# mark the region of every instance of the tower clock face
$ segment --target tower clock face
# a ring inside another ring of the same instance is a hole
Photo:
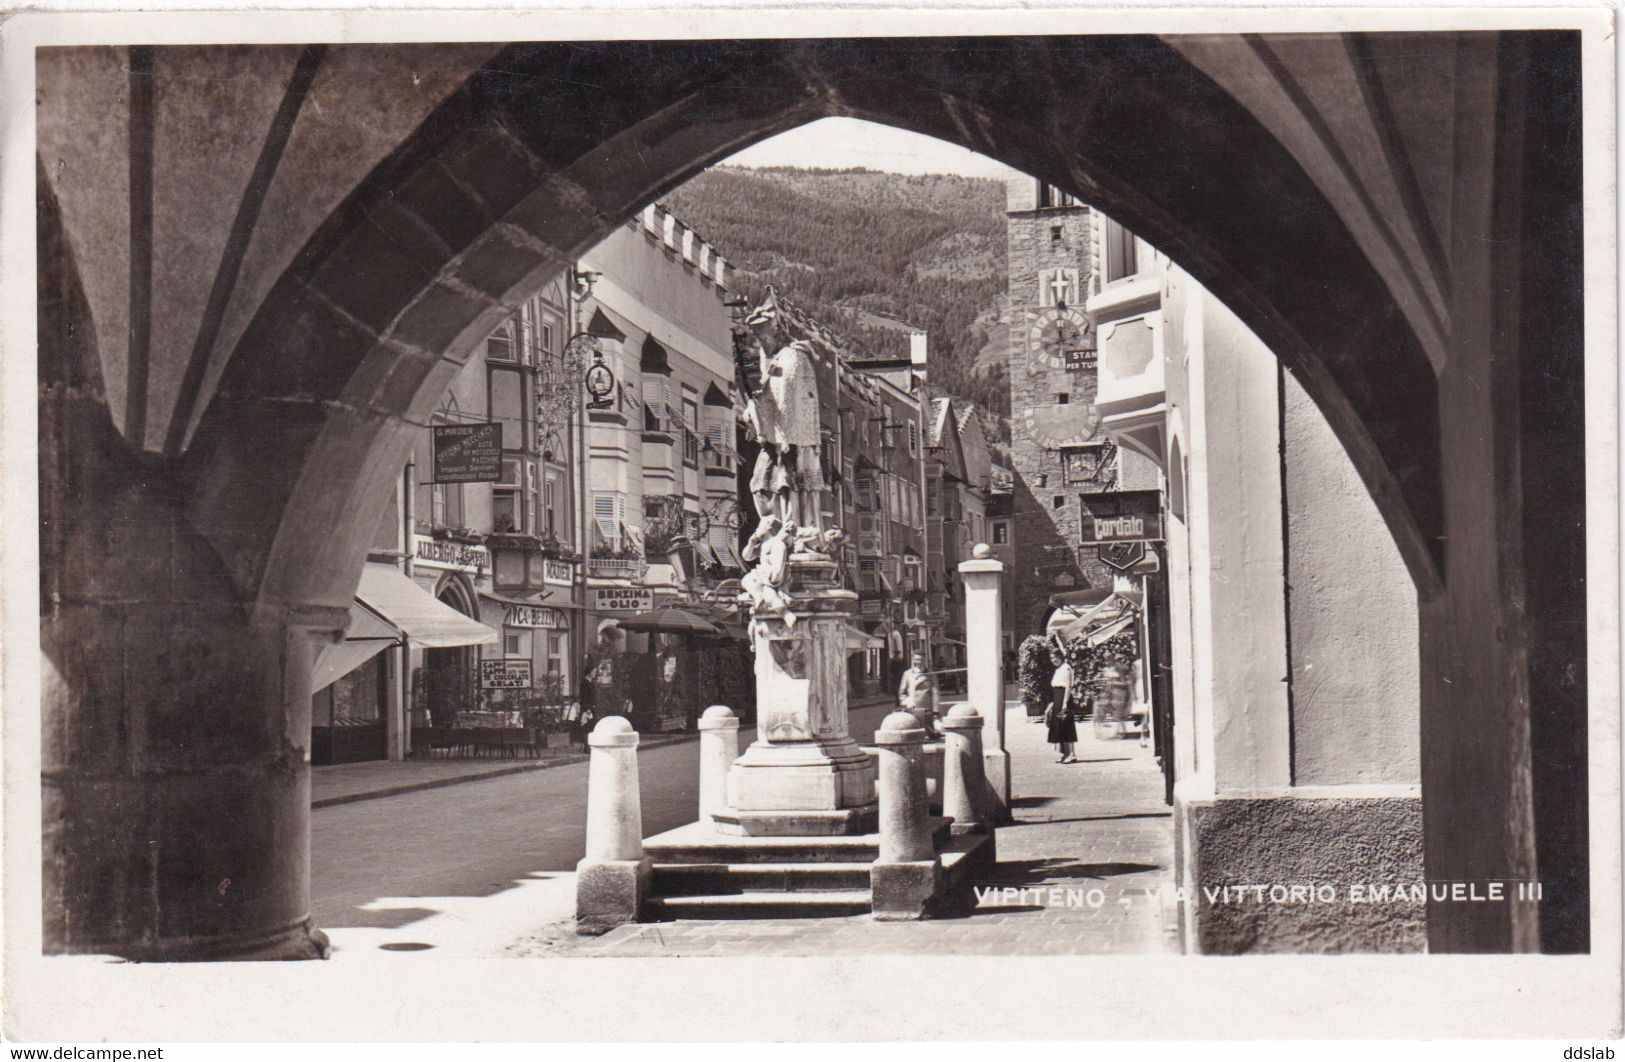
[[[1022,422],[1028,436],[1045,450],[1084,445],[1093,440],[1099,427],[1100,415],[1096,407],[1088,401],[1061,405],[1028,406],[1022,413]]]
[[[1028,351],[1035,356],[1037,363],[1055,369],[1065,368],[1067,351],[1094,350],[1095,338],[1087,317],[1078,309],[1053,307],[1043,311],[1030,327],[1027,339]]]

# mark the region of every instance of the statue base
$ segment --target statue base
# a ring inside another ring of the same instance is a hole
[[[728,807],[712,814],[718,832],[762,836],[819,836],[871,832],[875,827],[875,762],[848,734],[846,639],[856,595],[839,586],[837,564],[822,555],[799,553],[791,556],[782,608],[755,608],[751,628],[756,670],[760,737],[734,762],[728,776]]]
[[[739,811],[732,808],[720,809],[712,814],[711,826],[716,833],[731,836],[772,837],[859,836],[876,833],[878,829],[878,804],[873,802],[864,806],[833,811]]]

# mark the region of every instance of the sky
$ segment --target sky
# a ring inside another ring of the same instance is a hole
[[[1018,172],[990,158],[934,138],[852,118],[834,117],[818,120],[759,143],[729,158],[724,165],[840,168],[859,167],[904,174],[946,173],[965,176],[1005,178]]]

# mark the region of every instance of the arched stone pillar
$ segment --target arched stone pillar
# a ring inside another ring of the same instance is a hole
[[[45,937],[49,951],[106,952],[137,959],[286,958],[321,956],[327,944],[308,916],[309,728],[313,644],[306,623],[342,630],[345,616],[287,616],[256,623],[210,545],[185,518],[176,484],[161,461],[134,450],[116,430],[104,402],[76,270],[61,234],[54,200],[41,201],[41,366],[43,742],[42,755]]]

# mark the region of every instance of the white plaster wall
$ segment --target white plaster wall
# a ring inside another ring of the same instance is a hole
[[[1200,303],[1202,346],[1191,366],[1200,366],[1202,429],[1192,448],[1203,458],[1201,470],[1192,469],[1200,509],[1190,520],[1200,544],[1191,554],[1195,584],[1207,586],[1195,617],[1197,642],[1212,645],[1206,693],[1212,708],[1215,793],[1242,793],[1290,785],[1288,689],[1276,359],[1226,308],[1204,292],[1190,301]]]
[[[1283,434],[1288,533],[1287,544],[1292,673],[1294,782],[1299,785],[1382,783],[1415,784],[1419,781],[1419,690],[1416,592],[1388,529],[1348,457],[1313,401],[1290,376],[1285,376]]]

